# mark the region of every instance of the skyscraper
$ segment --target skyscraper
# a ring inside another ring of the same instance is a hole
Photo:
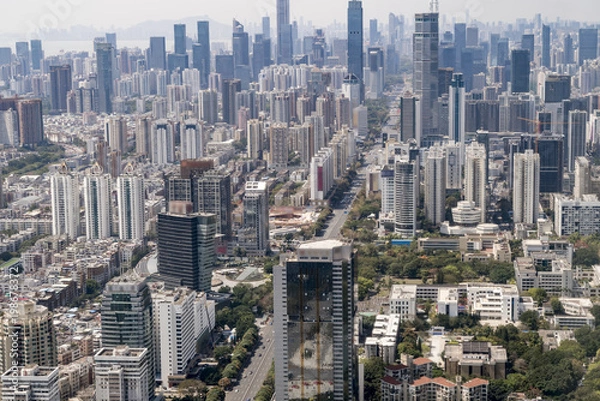
[[[578,51],[579,57],[578,64],[582,65],[585,60],[592,60],[598,58],[598,29],[594,28],[583,28],[579,30],[579,47]]]
[[[528,93],[530,89],[529,87],[530,67],[530,55],[528,50],[514,49],[511,54],[511,85],[513,93]]]
[[[50,66],[50,79],[51,99],[52,111],[55,113],[65,113],[67,110],[67,93],[71,91],[72,87],[72,82],[71,65],[64,65],[62,66]]]
[[[486,223],[486,203],[487,199],[486,195],[487,181],[487,156],[484,144],[471,143],[466,149],[465,165],[464,170],[464,197],[466,201],[474,202],[476,208],[481,209],[481,223]]]
[[[362,83],[363,79],[363,28],[363,14],[362,1],[354,0],[350,0],[348,3],[348,74],[354,74]]]
[[[95,42],[95,46],[97,69],[98,108],[98,112],[110,114],[112,113],[113,81],[113,71],[114,49],[111,44],[103,42]]]
[[[201,90],[198,95],[198,100],[199,116],[201,120],[211,125],[216,123],[218,118],[218,95],[216,91],[210,90]]]
[[[232,208],[233,210],[231,195],[231,179],[229,175],[210,170],[199,176],[192,177],[192,180],[196,180],[195,186],[198,194],[192,194],[197,204],[196,210],[201,213],[216,215],[216,232],[224,237],[225,241],[232,239]]]
[[[454,74],[449,90],[449,110],[448,114],[449,124],[449,139],[460,145],[460,161],[461,166],[464,162],[464,149],[466,137],[466,126],[465,89],[463,75],[459,73],[460,74]]]
[[[17,115],[18,113],[19,141],[19,145],[25,147],[35,147],[44,141],[44,127],[42,113],[42,99],[21,99],[16,103]]]
[[[354,381],[353,353],[354,285],[354,265],[351,245],[335,240],[328,240],[299,245],[295,254],[274,269],[274,328],[278,334],[275,339],[275,369],[277,373],[275,387],[278,400],[319,399],[342,401],[353,399]]]
[[[105,139],[111,149],[112,150],[121,152],[122,154],[127,152],[128,148],[127,135],[127,121],[123,116],[117,115],[111,115],[106,119],[104,129]]]
[[[277,14],[277,64],[286,64],[291,65],[292,63],[293,50],[292,35],[292,28],[290,22],[290,17],[289,0],[277,0],[276,6]]]
[[[174,134],[174,127],[171,121],[164,119],[154,121],[151,134],[151,149],[150,158],[153,164],[165,164],[172,163],[175,157]]]
[[[243,200],[243,218],[242,227],[238,233],[240,247],[246,250],[247,254],[253,256],[263,256],[270,251],[269,234],[269,194],[266,182],[262,181],[248,181],[245,188],[245,192]]]
[[[417,223],[416,217],[419,199],[419,165],[418,160],[412,160],[403,157],[395,161],[394,185],[395,187],[395,233],[407,238],[411,238],[416,235]]]
[[[266,16],[262,17],[262,34],[265,39],[270,39],[270,29],[271,31],[270,22],[270,18],[269,16]]]
[[[564,58],[564,63],[567,64],[571,64],[575,62],[574,56],[574,52],[573,39],[570,34],[566,34],[564,38],[563,44]]]
[[[197,159],[203,157],[203,127],[196,119],[190,119],[184,121],[180,126],[181,157],[181,160],[192,159]]]
[[[58,366],[57,353],[57,341],[53,321],[53,315],[46,307],[36,304],[31,300],[19,300],[11,314],[5,314],[0,320],[0,368],[5,371],[18,366],[22,367],[33,363],[41,366],[54,367]]]
[[[249,57],[249,38],[248,33],[244,31],[244,26],[238,21],[234,19],[233,22],[233,30],[232,45],[234,60],[234,68],[242,65],[246,66],[250,66]]]
[[[80,203],[78,177],[66,174],[55,174],[50,177],[52,210],[52,223],[54,236],[66,235],[70,240],[74,240],[78,237]]]
[[[237,117],[236,100],[236,93],[241,92],[241,81],[238,79],[232,79],[228,80],[224,80],[222,85],[223,89],[222,96],[222,109],[223,121],[229,124],[234,125],[236,124]]]
[[[523,34],[521,40],[521,46],[520,48],[524,50],[528,50],[530,55],[533,56],[535,53],[535,35],[531,34]]]
[[[438,94],[438,50],[439,42],[438,13],[426,13],[422,14],[416,14],[415,19],[416,26],[413,41],[413,53],[414,71],[413,86],[416,95],[420,98],[421,104],[421,118],[422,130],[421,145],[428,145],[435,141],[436,137],[436,131],[433,116],[434,107]]]
[[[463,51],[466,47],[466,37],[467,27],[465,23],[456,23],[454,26],[454,44],[456,51],[457,72],[462,70],[460,67],[461,55]]]
[[[117,178],[117,203],[119,219],[119,240],[143,240],[145,231],[144,206],[144,184],[142,178],[131,174],[130,166],[125,169],[125,174]]]
[[[112,188],[110,175],[103,175],[101,167],[96,164],[88,174],[84,176],[84,201],[86,229],[86,238],[90,240],[108,239],[111,235],[112,218],[111,197]]]
[[[526,150],[530,149],[539,154],[540,162],[540,183],[539,185],[541,193],[561,193],[563,188],[564,158],[564,139],[563,135],[548,133],[544,133],[539,135],[523,135],[521,149],[523,153]]]
[[[263,126],[261,122],[256,119],[247,121],[247,142],[248,146],[247,151],[247,158],[255,160],[262,160],[263,150]]]
[[[105,33],[105,38],[107,43],[111,44],[114,49],[117,49],[117,37],[116,33]]]
[[[400,126],[401,142],[406,143],[411,139],[416,141],[416,143],[420,143],[421,135],[421,112],[420,108],[421,104],[420,100],[409,92],[407,92],[400,98],[400,107],[401,111],[400,118]]]
[[[542,51],[541,64],[543,67],[550,68],[551,66],[551,60],[550,56],[551,50],[551,31],[550,26],[546,25],[542,25]],[[532,55],[534,53],[529,53]]]
[[[150,44],[148,64],[148,69],[166,70],[166,50],[165,37],[150,37]]]
[[[32,69],[39,71],[41,70],[41,62],[44,56],[42,48],[42,41],[37,39],[33,39],[30,41],[31,51],[31,57]]]
[[[578,157],[586,155],[586,139],[588,116],[587,111],[575,110],[570,110],[568,118],[569,119],[567,141],[567,166],[570,172],[574,172],[575,168],[575,162]]]
[[[181,55],[186,54],[186,24],[174,24],[174,53]]]
[[[193,67],[201,71],[201,85],[202,89],[206,89],[208,86],[208,79],[211,69],[211,59],[210,40],[209,21],[197,21],[198,41],[198,45],[200,45],[199,54],[200,65],[196,65],[196,61]]]
[[[21,76],[25,76],[29,75],[30,71],[30,51],[28,42],[16,42],[15,46],[17,59],[21,68]]]
[[[270,146],[269,153],[270,158],[269,168],[277,170],[286,169],[288,165],[289,151],[289,130],[287,124],[275,123],[270,126],[269,131],[269,142]]]
[[[163,213],[158,215],[158,271],[162,279],[169,288],[184,286],[199,291],[210,291],[213,267],[215,262],[215,250],[216,218],[215,214],[191,213],[192,205],[185,202],[170,202],[169,213]]]
[[[533,153],[533,150],[526,150],[525,153],[515,155],[514,164],[513,210],[513,222],[518,223],[535,224],[537,221],[539,207],[540,163],[540,158],[538,154]]]
[[[443,149],[434,147],[429,149],[426,157],[425,166],[425,211],[427,219],[433,224],[437,225],[445,220],[446,180],[446,161]]]
[[[149,288],[145,280],[134,273],[129,273],[113,279],[106,284],[101,305],[101,317],[102,347],[116,348],[124,345],[133,348],[146,348],[148,353],[148,369],[150,378],[148,380],[148,394],[153,395],[155,388],[154,374],[155,370],[154,345],[154,333],[152,319],[152,302]]]

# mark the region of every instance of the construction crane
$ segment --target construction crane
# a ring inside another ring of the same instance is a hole
[[[536,133],[542,133],[542,127],[548,125],[554,126],[555,125],[567,125],[570,123],[566,122],[546,122],[539,120],[534,120],[521,117],[518,117],[518,121],[519,120],[525,121],[529,123],[535,124],[536,128]],[[578,124],[580,123],[576,123],[574,124]]]

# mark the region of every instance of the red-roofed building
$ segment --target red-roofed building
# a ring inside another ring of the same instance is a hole
[[[461,395],[462,401],[488,401],[488,389],[489,381],[479,378],[475,378],[466,383],[462,384],[462,393]]]

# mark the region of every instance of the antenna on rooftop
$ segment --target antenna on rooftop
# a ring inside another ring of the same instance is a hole
[[[433,13],[438,13],[439,11],[439,1],[437,0],[430,0],[430,12]]]

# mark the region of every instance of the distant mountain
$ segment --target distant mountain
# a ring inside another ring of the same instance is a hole
[[[172,20],[146,21],[127,28],[121,28],[114,31],[117,35],[117,40],[146,40],[152,36],[164,36],[168,39],[172,40],[174,35],[173,25],[177,23],[182,23],[187,25],[186,35],[195,41],[197,34],[197,21],[206,20],[210,21],[210,29],[211,41],[227,40],[231,40],[232,30],[231,25],[224,24],[213,20],[205,16],[200,17],[189,17],[184,19]],[[112,31],[99,30],[90,26],[78,25],[74,25],[67,29],[57,29],[44,32],[41,39],[51,41],[92,40],[96,37],[104,36],[105,33]]]

